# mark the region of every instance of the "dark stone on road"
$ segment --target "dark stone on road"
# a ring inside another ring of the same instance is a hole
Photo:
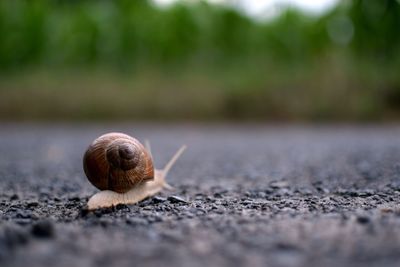
[[[54,237],[55,233],[54,226],[51,222],[47,220],[43,220],[33,224],[31,231],[32,235],[39,238],[50,238]]]
[[[169,199],[168,200],[172,203],[188,203],[184,198],[177,196],[171,196],[167,198]]]
[[[368,216],[360,215],[361,216],[357,216],[357,222],[361,224],[366,224],[370,222],[370,218]]]
[[[156,204],[165,202],[166,200],[167,202],[167,199],[163,197],[155,196],[152,198],[152,203]]]
[[[19,199],[18,195],[17,194],[13,194],[10,198],[11,201],[14,201]]]

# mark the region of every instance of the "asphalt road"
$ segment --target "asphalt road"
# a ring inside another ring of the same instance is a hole
[[[318,126],[196,125],[159,125],[147,124],[125,125],[61,125],[1,124],[0,130],[0,266],[11,266],[193,266],[400,266],[400,126]],[[137,205],[123,205],[88,213],[83,209],[89,197],[97,191],[86,179],[82,169],[82,156],[86,148],[94,138],[107,131],[121,131],[143,140],[147,137],[151,142],[156,167],[162,167],[173,153],[184,143],[189,147],[171,171],[167,180],[177,189],[173,192],[164,192]]]

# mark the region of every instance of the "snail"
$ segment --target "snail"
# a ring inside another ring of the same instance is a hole
[[[163,169],[154,169],[150,146],[146,141],[146,148],[136,139],[128,135],[122,133],[112,132],[103,135],[94,140],[92,144],[87,148],[83,158],[83,165],[84,171],[89,181],[96,187],[102,191],[98,192],[89,199],[87,206],[89,210],[105,207],[115,206],[118,204],[133,204],[141,201],[160,192],[163,188],[172,189],[165,179],[170,169],[185,149],[187,146],[182,146],[165,166]]]

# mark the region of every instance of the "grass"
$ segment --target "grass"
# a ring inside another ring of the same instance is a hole
[[[0,80],[0,119],[5,120],[148,120],[198,120],[211,121],[215,120],[298,121],[354,121],[387,120],[398,118],[400,114],[398,102],[400,98],[397,75],[393,74],[393,80],[382,82],[378,73],[369,74],[369,69],[361,70],[351,68],[349,64],[337,61],[338,57],[328,58],[321,63],[324,67],[313,66],[306,69],[250,65],[231,66],[223,69],[188,68],[167,70],[144,68],[139,71],[122,73],[103,69],[89,70],[52,70],[46,69],[21,72],[5,75]],[[381,70],[386,76],[390,76],[389,71]]]
[[[0,2],[0,120],[218,120],[351,121],[388,120],[400,118],[400,38],[398,32],[400,25],[400,6],[397,0],[368,1],[364,0],[342,1],[329,12],[318,17],[305,14],[290,8],[272,20],[264,22],[255,21],[232,9],[200,2],[193,4],[186,2],[163,9],[157,8],[148,1],[108,0],[94,1],[6,0]]]

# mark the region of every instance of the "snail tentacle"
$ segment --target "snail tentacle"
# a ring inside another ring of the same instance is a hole
[[[168,173],[171,168],[176,162],[178,158],[179,158],[186,148],[186,145],[183,145],[174,155],[170,160],[165,166],[163,169],[155,171],[155,176],[158,177],[156,176],[160,177],[158,179],[162,181],[163,183],[163,188],[172,191],[174,190],[174,187],[168,184],[165,179]]]
[[[171,168],[176,162],[178,158],[179,158],[186,148],[186,145],[183,145],[174,155],[170,160],[165,166],[162,170],[164,176],[166,176]]]
[[[152,159],[153,157],[153,155],[152,154],[150,141],[147,139],[145,139],[145,147],[151,157]]]

